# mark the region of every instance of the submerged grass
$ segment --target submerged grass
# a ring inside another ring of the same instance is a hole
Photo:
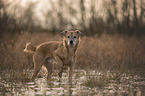
[[[5,72],[4,71],[1,75],[2,78],[3,76],[2,80],[4,80],[6,82],[10,82],[19,83],[23,83],[31,81],[30,79],[30,75],[29,72],[26,71],[20,72],[12,70],[11,71]]]
[[[107,73],[95,76],[90,75],[88,72],[87,74],[86,78],[87,77],[86,81],[83,81],[85,82],[81,85],[92,88],[97,87],[101,88],[107,86],[108,86],[111,80],[118,81],[121,79],[121,73],[116,72],[114,73]]]

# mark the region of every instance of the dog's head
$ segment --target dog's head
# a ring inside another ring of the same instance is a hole
[[[79,42],[80,36],[84,35],[82,34],[83,33],[78,30],[74,31],[69,31],[65,30],[66,31],[61,32],[61,35],[65,36],[64,37],[65,44],[67,44],[67,46],[72,47],[76,46]]]

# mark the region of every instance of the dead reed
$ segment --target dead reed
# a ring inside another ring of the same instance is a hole
[[[78,53],[77,59],[77,63],[76,68],[86,68],[91,69],[112,70],[141,70],[145,68],[145,48],[144,37],[140,38],[132,37],[120,36],[116,35],[112,36],[104,34],[105,35],[103,35],[99,37],[96,36],[92,37],[86,37],[82,39]]]

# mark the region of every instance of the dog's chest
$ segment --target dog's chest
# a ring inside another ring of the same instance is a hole
[[[65,66],[68,66],[73,63],[74,59],[74,55],[73,50],[69,50],[71,51],[69,52],[64,49],[63,49],[56,51],[56,55],[60,58]]]
[[[66,61],[67,62],[71,62],[73,60],[74,56],[73,55],[75,54],[69,54],[68,52],[62,51],[63,52],[59,54],[60,58],[65,62]]]

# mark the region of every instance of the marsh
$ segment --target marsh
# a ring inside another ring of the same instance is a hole
[[[145,94],[145,78],[144,74],[139,73],[137,74],[134,73],[130,74],[123,74],[117,75],[118,73],[117,74],[112,72],[104,72],[93,70],[88,71],[82,70],[74,70],[74,75],[72,79],[72,84],[68,83],[67,76],[67,71],[64,72],[62,76],[62,80],[60,83],[58,80],[58,76],[57,76],[54,74],[53,73],[52,80],[53,81],[48,83],[46,77],[40,77],[34,80],[36,81],[32,82],[24,82],[22,83],[6,81],[2,78],[9,79],[9,77],[3,77],[7,75],[4,71],[0,76],[0,81],[1,79],[0,86],[0,95],[18,95],[37,96],[71,96],[82,95],[86,96],[91,95],[96,96],[101,95],[108,96],[144,96]],[[28,74],[32,74],[34,70],[30,70]],[[42,74],[45,74],[45,70],[44,73]]]

